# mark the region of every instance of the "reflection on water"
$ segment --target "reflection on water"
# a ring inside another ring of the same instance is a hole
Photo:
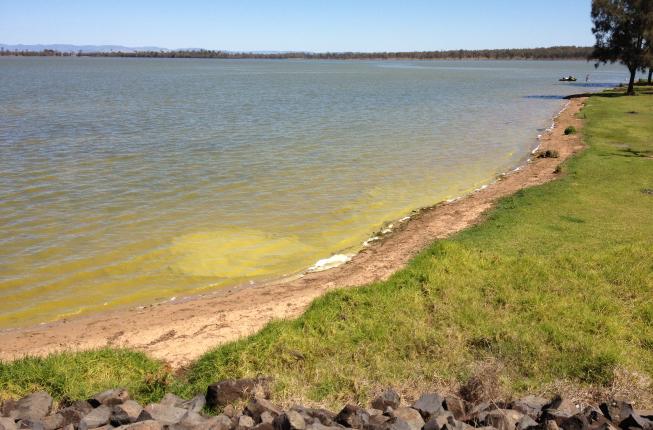
[[[536,144],[537,130],[548,126],[563,103],[559,98],[577,89],[556,81],[563,73],[600,78],[601,82],[620,82],[625,76],[621,68],[598,69],[584,62],[471,62],[256,61],[57,58],[0,58],[0,268],[0,327],[29,324],[108,307],[150,302],[237,283],[256,281],[302,270],[335,253],[352,253],[385,221],[400,218],[414,208],[447,199],[474,188],[522,161]]]

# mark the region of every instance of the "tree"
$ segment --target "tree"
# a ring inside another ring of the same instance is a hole
[[[591,15],[593,23],[592,31],[595,36],[596,41],[591,58],[598,60],[597,67],[601,63],[613,63],[619,61],[627,67],[630,73],[630,77],[627,94],[634,95],[634,83],[637,71],[645,69],[649,64],[649,51],[647,37],[650,33],[651,24],[653,13],[653,0],[593,0]]]

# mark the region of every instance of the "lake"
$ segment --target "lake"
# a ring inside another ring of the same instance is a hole
[[[563,95],[596,90],[626,80],[626,68],[615,66],[596,68],[583,61],[332,61],[75,58],[1,58],[0,64],[0,327],[29,325],[108,308],[149,303],[245,283],[254,283],[298,272],[333,254],[354,254],[375,231],[415,209],[469,192],[524,162],[555,115],[564,105]],[[560,75],[577,75],[578,83],[558,83]]]

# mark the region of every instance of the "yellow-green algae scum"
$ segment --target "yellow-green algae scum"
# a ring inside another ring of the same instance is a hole
[[[413,209],[468,192],[524,161],[555,113],[564,105],[559,96],[578,90],[555,80],[562,71],[582,75],[592,67],[584,62],[531,63],[527,62],[301,62],[161,60],[2,58],[0,68],[0,237],[0,327],[27,325],[117,306],[144,304],[294,273],[336,253],[352,253],[386,221],[398,220]],[[623,73],[606,72],[596,75],[606,81],[622,79]]]

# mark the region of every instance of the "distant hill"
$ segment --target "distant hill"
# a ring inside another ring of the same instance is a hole
[[[129,53],[147,51],[161,51],[166,52],[170,49],[158,47],[129,47],[118,45],[83,45],[61,44],[37,44],[33,45],[23,44],[0,44],[0,48],[9,51],[15,51],[38,52],[49,50],[65,53],[74,53],[81,52],[86,53],[93,52],[98,53],[121,52],[127,52]]]

